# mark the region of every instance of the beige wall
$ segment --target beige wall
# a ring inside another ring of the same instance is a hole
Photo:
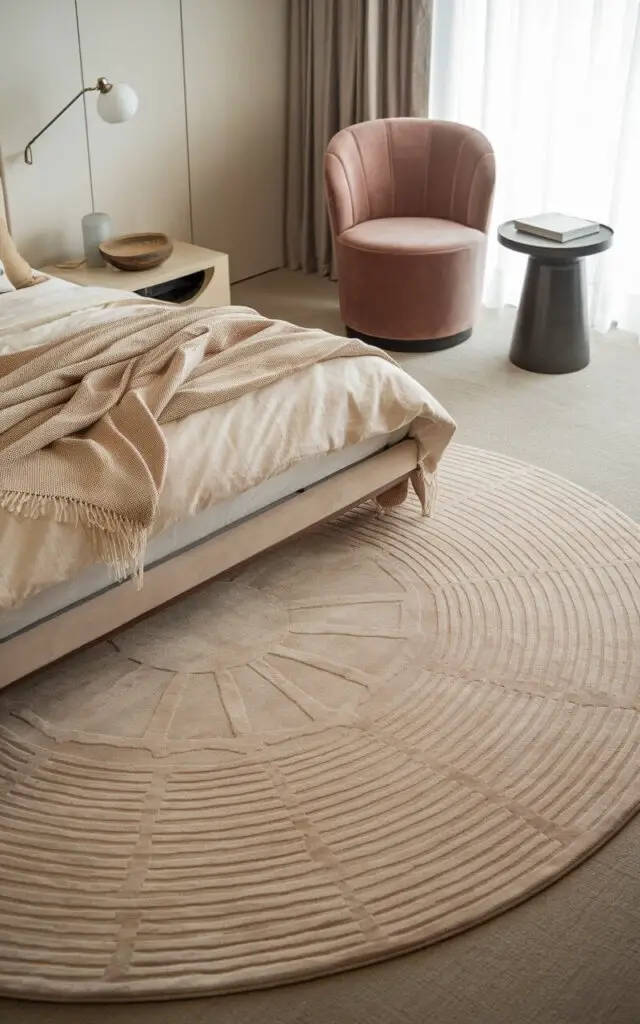
[[[34,165],[24,166],[22,152],[26,142],[82,87],[74,0],[31,0],[27,3],[13,0],[0,0],[0,143],[10,221],[20,245],[29,256],[44,263],[58,255],[72,255],[81,247],[80,218],[92,208],[87,165],[87,145],[82,104],[78,102],[34,147]]]
[[[196,243],[229,252],[234,281],[282,264],[287,0],[109,0],[108,4],[85,0],[0,0],[0,142],[6,191],[13,233],[28,258],[37,265],[82,254],[80,218],[91,209],[91,188],[97,209],[111,214],[115,233],[152,229],[186,239]],[[82,87],[101,75],[133,85],[140,98],[139,112],[131,122],[116,126],[104,124],[97,115],[94,93],[86,98],[87,120],[80,100],[33,146],[34,166],[25,166],[21,155],[26,141]]]
[[[242,279],[283,263],[283,228],[287,6],[285,0],[183,0],[186,84],[193,209],[194,242],[204,245],[215,235],[222,250],[231,252],[232,279]]]

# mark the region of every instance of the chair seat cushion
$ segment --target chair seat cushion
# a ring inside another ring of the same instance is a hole
[[[486,236],[480,231],[450,220],[424,217],[395,217],[364,221],[345,231],[339,236],[339,242],[343,245],[354,248],[383,253],[424,254],[450,253],[456,250],[472,248],[484,245]]]
[[[453,336],[470,329],[479,303],[483,272],[486,235],[478,230],[447,219],[395,217],[365,221],[344,231],[337,239],[336,249],[341,312],[344,323],[352,329],[375,337],[406,341],[439,339]]]

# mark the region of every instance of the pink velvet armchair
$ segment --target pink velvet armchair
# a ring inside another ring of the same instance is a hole
[[[325,177],[330,218],[336,247],[341,315],[348,334],[392,350],[434,350],[458,344],[470,336],[480,301],[488,223],[495,179],[494,153],[487,139],[478,131],[456,123],[414,118],[391,118],[364,122],[342,130],[331,140],[325,158]]]

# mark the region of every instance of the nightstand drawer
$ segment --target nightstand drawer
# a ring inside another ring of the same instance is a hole
[[[206,272],[202,270],[168,281],[134,290],[136,294],[146,297],[179,304],[192,302],[202,290],[206,281]]]

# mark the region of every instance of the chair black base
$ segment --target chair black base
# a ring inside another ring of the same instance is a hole
[[[360,339],[370,345],[394,352],[435,352],[456,346],[469,339],[472,333],[471,328],[453,335],[441,338],[409,341],[390,339],[369,335],[345,325],[347,337]]]

